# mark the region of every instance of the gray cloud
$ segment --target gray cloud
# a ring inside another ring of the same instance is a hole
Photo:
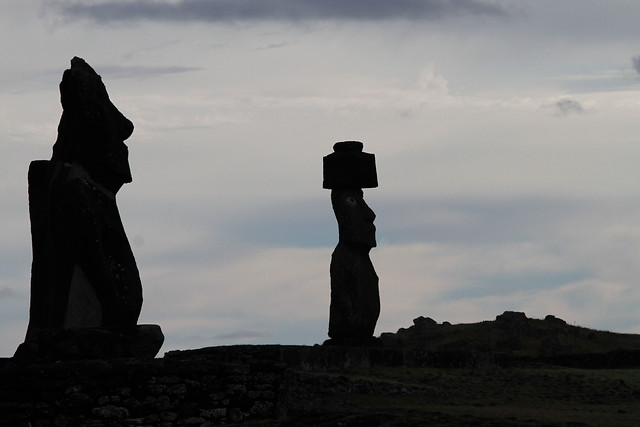
[[[637,55],[632,58],[632,62],[634,70],[639,74],[640,74],[640,55]]]
[[[334,215],[330,202],[325,199],[305,199],[296,201],[296,209],[284,209],[281,203],[267,203],[260,206],[254,206],[232,214],[226,221],[224,231],[229,241],[237,241],[264,246],[295,247],[321,247],[334,245],[337,238],[337,232]],[[252,212],[260,211],[260,216],[256,217]]]
[[[265,338],[269,338],[274,335],[270,332],[265,332],[245,330],[240,330],[234,332],[223,334],[216,335],[214,338],[224,340],[237,340],[248,339]]]
[[[281,42],[279,43],[272,43],[268,45],[259,47],[254,49],[254,51],[260,51],[265,50],[276,49],[288,46],[291,44],[287,42]]]
[[[147,77],[196,71],[201,70],[201,68],[195,67],[173,66],[160,67],[140,66],[116,66],[109,65],[105,66],[97,66],[96,68],[101,75],[106,76],[112,79],[126,78]]]
[[[428,241],[446,244],[500,244],[522,241],[531,241],[542,235],[554,235],[561,226],[573,218],[593,211],[596,207],[581,199],[542,197],[525,197],[487,200],[468,198],[441,198],[421,199],[388,197],[367,199],[371,208],[378,214],[376,219],[378,240],[393,244],[404,244]],[[232,213],[225,218],[224,234],[216,236],[229,241],[261,246],[310,248],[335,246],[338,236],[334,214],[327,199],[305,199],[296,201],[296,210],[283,209],[283,204],[263,204]],[[213,215],[208,213],[201,221],[208,221]],[[260,217],[249,214],[260,211]]]
[[[172,21],[229,22],[238,21],[271,20],[298,21],[313,20],[341,20],[376,21],[393,19],[416,20],[436,19],[459,14],[493,16],[504,16],[508,14],[502,6],[485,0],[398,0],[355,0],[351,1],[335,0],[186,0],[171,3],[157,1],[136,0],[132,1],[108,1],[97,4],[86,4],[78,1],[72,2],[57,1],[50,3],[62,16],[72,19],[87,19],[101,23],[136,21],[141,20]]]
[[[424,241],[448,244],[501,244],[524,241],[533,241],[544,235],[554,235],[570,218],[590,212],[595,207],[585,201],[578,199],[546,197],[519,197],[515,198],[483,200],[479,198],[434,198],[426,200],[416,199],[389,199],[383,200],[371,206],[377,214],[378,233],[380,240],[395,244],[412,243]]]
[[[442,298],[445,300],[455,300],[467,298],[479,298],[489,296],[493,296],[497,297],[520,291],[525,292],[532,289],[541,290],[552,290],[568,283],[573,283],[591,278],[593,274],[584,267],[584,270],[574,269],[569,269],[557,271],[527,271],[526,273],[520,272],[504,272],[489,274],[478,274],[474,279],[474,286],[471,288],[454,288],[443,293]]]
[[[16,291],[11,288],[5,286],[0,288],[0,299],[5,298],[10,298],[16,296]]]
[[[565,98],[560,100],[555,103],[556,110],[559,114],[563,115],[567,115],[573,113],[583,113],[584,109],[579,102],[573,99]]]

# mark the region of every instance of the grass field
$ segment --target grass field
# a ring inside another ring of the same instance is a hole
[[[353,369],[340,372],[298,372],[298,381],[301,394],[292,398],[290,421],[291,425],[396,426],[450,425],[511,426],[640,426],[640,370],[592,370],[549,367],[529,368],[453,369],[390,367],[376,367],[369,369]]]
[[[386,349],[411,350],[426,356],[407,366],[374,366],[369,368],[304,371],[296,371],[297,385],[291,398],[289,424],[315,426],[640,426],[640,367],[640,359],[640,335],[599,331],[568,324],[563,320],[550,315],[543,320],[527,318],[524,313],[506,311],[491,321],[452,325],[446,322],[439,324],[430,318],[418,317],[412,326],[380,335]],[[485,355],[488,359],[474,359],[474,355]]]

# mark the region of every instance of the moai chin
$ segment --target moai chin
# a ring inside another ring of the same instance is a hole
[[[331,190],[331,202],[338,223],[339,241],[332,255],[330,268],[331,288],[331,302],[328,334],[330,338],[323,345],[362,346],[381,346],[380,341],[373,336],[380,309],[378,278],[369,256],[370,250],[376,246],[375,228],[374,224],[375,214],[363,199],[363,188],[374,188],[378,186],[374,154],[362,152],[363,144],[357,141],[343,141],[333,145],[334,152],[323,158],[323,188]]]
[[[155,357],[164,339],[159,325],[136,325],[142,304],[142,287],[137,266],[116,205],[116,194],[122,185],[132,181],[128,160],[128,149],[124,142],[133,132],[133,124],[111,102],[101,78],[83,59],[76,57],[71,60],[71,68],[65,71],[59,87],[63,111],[51,160],[36,160],[30,164],[28,177],[33,259],[31,277],[30,317],[25,342],[19,346],[14,357],[25,359],[108,357]]]

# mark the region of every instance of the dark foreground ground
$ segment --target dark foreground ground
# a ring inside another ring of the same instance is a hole
[[[598,357],[581,357],[590,367],[565,366],[572,358],[556,359],[555,364],[535,359],[483,357],[462,353],[428,353],[419,357],[404,350],[312,347],[302,346],[228,346],[169,353],[160,359],[144,360],[125,359],[64,361],[20,365],[9,359],[0,360],[0,426],[55,427],[153,426],[157,427],[231,425],[268,426],[640,426],[640,362],[640,352],[616,352]]]
[[[334,426],[640,426],[640,369],[581,369],[547,366],[509,368],[452,368],[380,367],[349,369],[339,372],[296,372],[297,385],[288,407],[288,418],[282,425]]]
[[[548,316],[543,320],[527,318],[524,313],[505,312],[493,321],[454,325],[422,317],[415,319],[411,327],[380,336],[387,349],[394,348],[403,353],[405,359],[400,364],[387,360],[373,361],[369,366],[323,371],[296,371],[297,385],[288,406],[287,425],[330,426],[630,426],[640,426],[640,335],[621,334],[573,326],[554,316]]]
[[[529,319],[522,313],[505,312],[493,321],[454,325],[422,317],[414,320],[414,326],[380,336],[384,346],[372,348],[318,346],[244,345],[173,351],[155,359],[104,359],[21,361],[0,358],[0,426],[45,427],[151,427],[233,425],[268,426],[640,426],[640,335],[620,334],[572,326],[551,315],[543,320]]]

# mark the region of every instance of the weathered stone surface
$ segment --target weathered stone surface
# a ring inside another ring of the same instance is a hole
[[[136,326],[142,303],[142,287],[137,266],[116,205],[116,194],[123,184],[131,181],[127,147],[123,142],[133,133],[133,125],[111,102],[101,78],[83,59],[75,57],[71,62],[71,68],[65,71],[60,87],[63,110],[51,161],[40,160],[32,162],[29,169],[29,203],[33,252],[30,317],[25,343],[19,354],[42,354],[54,338],[61,336],[59,330],[76,331],[89,328],[92,332],[78,332],[78,336],[93,337],[89,341],[96,342],[97,348],[88,349],[86,344],[79,346],[91,353],[101,350],[106,342],[117,342],[116,348],[122,348],[128,340],[121,337],[140,334]],[[79,356],[75,350],[64,349],[58,353]],[[64,341],[69,344],[73,333],[64,332]],[[124,353],[130,353],[137,348],[130,345]],[[111,338],[105,338],[109,331],[114,331]],[[34,350],[42,342],[43,349]]]
[[[31,340],[20,345],[14,356],[15,358],[25,360],[58,360],[92,358],[98,359],[103,358],[131,357],[152,358],[156,356],[164,341],[164,336],[159,325],[139,325],[132,328],[128,328],[120,331],[111,329],[99,328],[59,329],[40,329],[35,332]]]
[[[380,309],[378,278],[369,256],[370,249],[376,246],[374,221],[375,214],[364,201],[362,187],[368,183],[377,185],[377,179],[375,175],[375,165],[373,157],[361,157],[362,143],[351,141],[334,144],[334,154],[325,157],[324,170],[325,176],[324,187],[332,189],[331,196],[332,206],[338,223],[339,241],[332,255],[330,268],[331,284],[331,298],[329,328],[327,345],[366,346],[381,345],[373,336]],[[335,161],[327,161],[331,157]]]

